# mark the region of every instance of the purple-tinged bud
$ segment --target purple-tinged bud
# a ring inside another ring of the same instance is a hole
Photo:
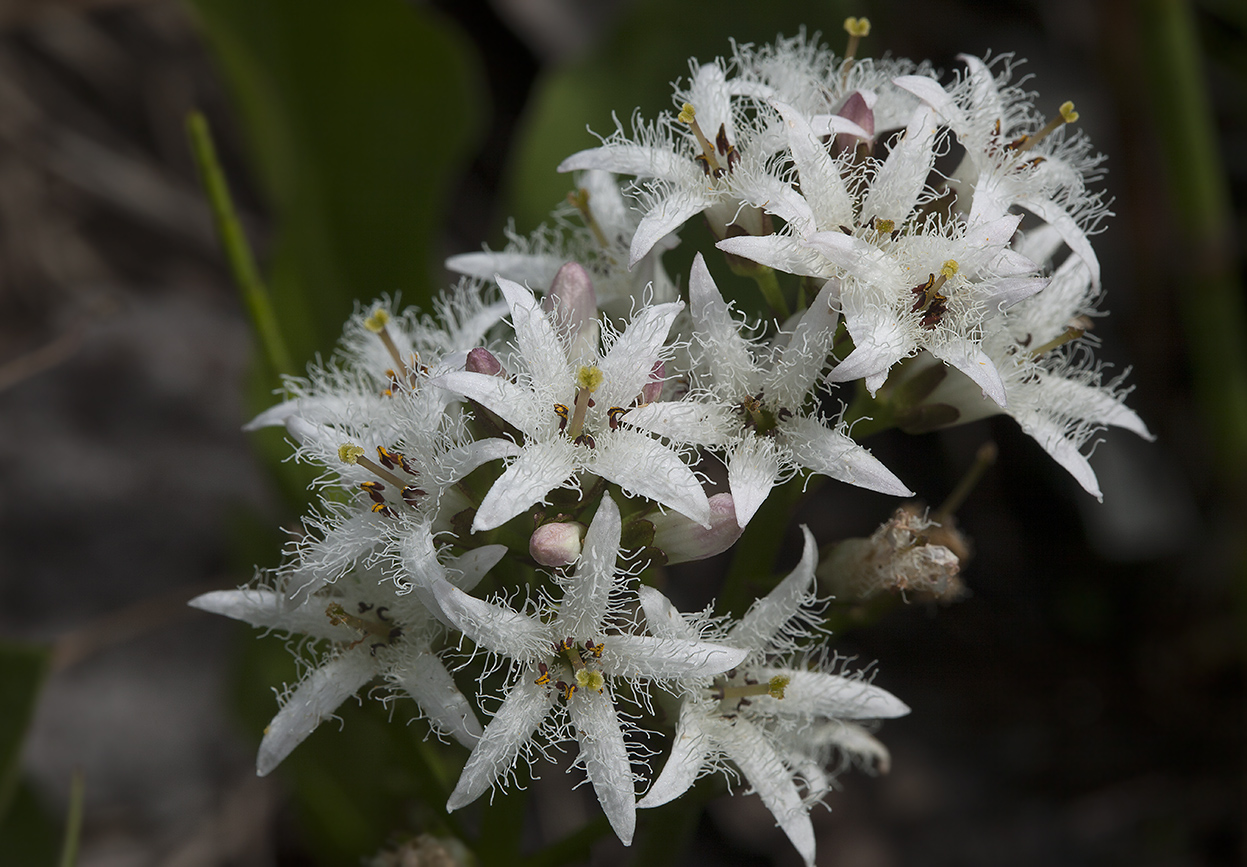
[[[495,376],[504,375],[502,366],[496,357],[491,352],[484,348],[478,347],[469,351],[465,366],[465,371]]]
[[[727,550],[738,540],[743,531],[737,522],[732,494],[722,493],[709,497],[711,528],[705,528],[688,518],[673,511],[651,517],[655,530],[653,546],[666,553],[668,564],[705,559]]]
[[[665,363],[659,359],[654,365],[646,383],[642,388],[640,404],[646,404],[655,401],[660,397],[664,385]]]
[[[568,262],[559,269],[542,301],[542,310],[554,314],[558,322],[568,328],[572,359],[586,356],[596,352],[598,339],[597,322],[598,307],[592,280],[587,270],[577,262]]]
[[[837,114],[853,122],[870,134],[871,138],[863,141],[873,149],[873,138],[875,130],[873,108],[877,96],[872,91],[855,90],[844,102]],[[839,153],[856,147],[858,137],[847,133],[841,133],[836,136],[833,144],[832,153]]]
[[[579,558],[586,527],[578,522],[554,522],[542,525],[534,531],[530,540],[530,554],[539,564],[549,567],[560,567],[569,565]]]

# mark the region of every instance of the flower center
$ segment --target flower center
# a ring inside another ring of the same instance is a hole
[[[380,639],[371,644],[371,652],[375,656],[378,649],[391,645],[404,634],[402,627],[396,625],[388,615],[388,608],[384,606],[375,607],[371,604],[360,601],[358,605],[358,615],[350,614],[341,603],[332,603],[325,609],[331,625],[347,625],[362,633],[361,637],[347,647],[347,651],[352,649],[371,637]],[[363,617],[370,612],[374,614],[373,618]]]
[[[713,146],[696,120],[696,108],[690,103],[684,103],[677,119],[688,125],[697,139],[702,149],[702,153],[693,158],[701,165],[705,174],[716,179],[721,178],[724,174],[731,173],[740,158],[739,152],[728,140],[725,123],[721,123]],[[723,156],[726,167],[720,164],[718,156]]]
[[[762,436],[775,436],[779,423],[791,417],[792,413],[786,408],[781,407],[778,411],[774,411],[763,401],[763,393],[759,391],[758,395],[746,396],[737,406],[736,410],[744,416],[744,426]]]
[[[928,330],[933,330],[947,310],[948,297],[940,292],[946,281],[959,271],[958,262],[950,259],[945,262],[938,277],[934,274],[930,274],[926,282],[912,288],[911,293],[916,297],[910,313],[922,313],[921,326]]]
[[[418,505],[419,499],[427,493],[415,485],[403,480],[395,471],[400,469],[413,477],[418,475],[399,451],[377,446],[379,464],[366,457],[364,449],[353,443],[343,443],[338,450],[339,459],[348,464],[363,466],[384,482],[388,482],[394,487],[402,501],[413,508]],[[370,480],[360,483],[360,487],[373,502],[372,511],[392,515],[384,493],[387,489],[384,483]]]
[[[586,655],[593,660],[600,659],[604,648],[604,643],[594,643],[591,639],[586,641],[583,646],[577,645],[574,639],[568,638],[553,645],[554,652],[565,659],[572,667],[574,684],[559,680],[553,684],[563,694],[564,700],[569,700],[577,690],[594,690],[601,693],[605,685],[604,675],[599,668],[590,666],[586,661]],[[552,675],[549,666],[545,663],[538,663],[539,676],[534,682],[538,685],[549,687]]]

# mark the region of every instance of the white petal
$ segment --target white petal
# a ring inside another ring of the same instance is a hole
[[[717,248],[731,254],[783,272],[801,276],[819,277],[825,275],[826,265],[801,242],[786,234],[772,234],[764,236],[741,236],[725,239],[716,243]]]
[[[446,564],[447,579],[462,590],[469,593],[479,582],[510,550],[504,545],[486,545],[468,551],[459,557],[451,560]]]
[[[257,760],[257,772],[259,776],[266,776],[346,700],[377,673],[376,659],[363,647],[337,657],[314,671],[303,680],[268,726],[259,748]]]
[[[512,463],[494,483],[480,505],[472,526],[473,531],[490,530],[502,525],[536,503],[542,501],[550,491],[566,482],[573,474],[576,468],[574,446],[568,441],[556,438],[547,443],[531,442],[517,460]]]
[[[451,812],[474,801],[510,771],[520,753],[532,738],[534,732],[545,718],[559,693],[534,684],[537,674],[536,669],[527,669],[511,689],[503,703],[484,731],[468,759],[460,778],[446,805],[447,812]]]
[[[839,281],[833,278],[827,281],[798,323],[775,364],[766,387],[766,392],[774,405],[797,411],[805,402],[806,398],[826,363],[836,328],[837,314],[831,303],[839,292]]]
[[[976,344],[968,339],[957,337],[942,343],[934,343],[928,347],[930,352],[939,359],[961,371],[979,386],[987,396],[1001,406],[1007,406],[1007,397],[1003,381],[991,358]]]
[[[571,636],[582,639],[597,638],[606,614],[611,591],[617,584],[617,567],[621,530],[621,517],[617,506],[609,494],[604,494],[583,540],[580,560],[573,578],[565,584],[563,597],[552,630],[555,636]]]
[[[839,720],[834,720],[808,731],[807,736],[813,746],[833,746],[840,750],[856,763],[868,770],[877,769],[879,773],[888,773],[890,769],[891,759],[889,750],[866,729],[857,724]]]
[[[580,746],[580,758],[584,764],[588,778],[612,827],[624,845],[630,845],[635,829],[636,798],[631,768],[618,716],[609,692],[577,691],[567,706]]]
[[[476,441],[450,450],[441,457],[439,483],[445,485],[455,484],[480,466],[489,461],[501,458],[516,456],[522,452],[522,448],[510,440],[499,438],[492,438]],[[474,376],[480,374],[468,374]]]
[[[698,634],[666,596],[656,589],[647,585],[640,585],[639,592],[642,609],[646,616],[646,622],[650,633],[658,637],[692,641],[697,639]]]
[[[642,433],[622,429],[604,434],[593,456],[590,468],[597,475],[620,486],[627,495],[647,497],[675,510],[706,527],[710,526],[710,508],[707,496],[696,476],[672,449]],[[609,448],[604,445],[609,436]]]
[[[900,497],[907,497],[915,495],[893,473],[866,449],[844,434],[828,429],[813,418],[796,417],[780,424],[785,443],[792,449],[794,459],[801,465],[811,470],[866,489]]]
[[[638,225],[631,244],[629,260],[630,269],[647,254],[666,236],[680,227],[690,218],[703,211],[714,202],[713,197],[703,192],[676,193],[662,200],[644,216]]]
[[[628,678],[667,679],[682,677],[697,677],[718,675],[735,667],[748,655],[746,650],[704,641],[631,635],[613,635],[606,638],[602,659],[603,670],[615,676]]]
[[[745,527],[763,503],[779,479],[782,470],[777,445],[769,438],[748,435],[742,438],[728,458],[728,482],[733,497],[738,526]]]
[[[700,365],[707,369],[717,394],[730,396],[731,400],[738,400],[745,394],[753,394],[756,389],[757,370],[748,341],[741,333],[739,324],[732,318],[730,310],[709,272],[702,255],[696,253],[690,274],[689,289],[689,304],[695,332],[702,347]]]
[[[451,735],[460,743],[470,748],[474,745],[482,733],[482,729],[470,706],[439,659],[429,651],[414,657],[404,666],[391,672],[390,677],[395,684],[407,692],[420,706],[426,716],[438,729]]]
[[[774,668],[758,670],[754,677],[763,683],[778,675],[790,678],[782,700],[764,696],[758,697],[759,710],[787,715],[849,719],[888,719],[906,715],[911,711],[909,707],[889,692],[860,679],[851,678],[814,671]]]
[[[870,191],[861,206],[860,215],[863,220],[877,219],[893,221],[898,228],[912,212],[934,164],[934,145],[939,126],[934,112],[923,104],[915,110],[901,139],[893,144],[891,151],[875,178]]]
[[[571,370],[563,343],[559,339],[553,324],[534,296],[529,290],[515,282],[499,277],[497,282],[510,309],[516,341],[529,373],[536,383],[559,383],[569,381],[571,377]]]
[[[867,286],[877,286],[885,296],[895,287],[901,286],[905,280],[903,273],[895,261],[876,246],[862,239],[837,231],[818,232],[806,239],[806,244],[837,266],[842,268]]]
[[[744,717],[738,717],[733,728],[733,737],[727,751],[764,803],[806,863],[807,867],[813,867],[815,856],[815,837],[808,811],[792,778],[791,773],[762,732]]]
[[[485,280],[492,280],[497,274],[516,282],[547,288],[557,271],[567,260],[563,256],[514,253],[504,251],[490,252],[484,251],[450,256],[444,263],[447,270]]]
[[[545,425],[537,421],[532,409],[534,395],[532,391],[516,384],[503,377],[467,371],[453,371],[431,380],[432,384],[474,400],[512,424],[529,436],[537,436],[541,434]],[[556,382],[569,381],[565,379]]]
[[[699,777],[708,760],[712,744],[703,727],[704,714],[695,702],[685,700],[673,740],[671,752],[659,776],[653,783],[643,799],[637,803],[637,808],[651,808],[661,806],[683,795]]]
[[[801,607],[810,598],[818,556],[817,544],[807,527],[802,525],[804,543],[802,559],[790,574],[766,596],[754,602],[744,616],[729,632],[728,640],[730,644],[752,651],[763,651],[785,624],[792,619]]]
[[[549,656],[552,633],[548,626],[537,619],[503,606],[473,597],[446,581],[440,581],[431,588],[439,606],[453,625],[478,645],[492,652],[512,658],[526,660],[543,659]]]
[[[949,123],[950,127],[960,135],[968,128],[967,117],[952,96],[946,92],[939,82],[929,77],[920,75],[908,75],[894,78],[893,83],[923,100]]]
[[[315,605],[305,605],[292,607],[283,595],[268,590],[244,589],[215,591],[200,595],[188,602],[191,607],[245,622],[257,627],[279,629],[293,633],[321,638],[343,638],[343,630],[331,625],[323,607]]]
[[[1102,501],[1103,496],[1099,488],[1097,478],[1086,457],[1081,454],[1076,444],[1065,437],[1065,427],[1037,412],[1023,413],[1014,416],[1026,433],[1034,439],[1063,467],[1073,476],[1086,491]]]
[[[672,324],[684,305],[679,302],[644,307],[615,341],[600,362],[599,367],[605,378],[596,400],[607,406],[627,406],[641,394],[642,387],[648,382]]]
[[[787,128],[790,150],[800,178],[801,188],[805,193],[818,228],[829,229],[845,224],[851,225],[855,219],[852,201],[836,166],[823,142],[797,110],[781,102],[774,102],[774,106],[781,116]],[[856,124],[851,124],[855,129],[851,133],[868,140],[872,137]],[[841,118],[842,124],[849,124],[848,119]],[[824,136],[830,134],[829,130],[818,134]]]
[[[690,443],[702,446],[713,446],[721,444],[734,424],[733,410],[726,405],[706,403],[690,400],[675,401],[656,401],[631,410],[619,419],[632,427],[653,433],[677,443]]]
[[[678,156],[669,148],[660,148],[635,145],[609,145],[578,152],[567,158],[556,169],[561,172],[593,169],[599,169],[618,174],[634,175],[638,177],[650,177],[676,181],[687,180],[697,168],[688,160]]]
[[[1037,405],[1060,411],[1072,417],[1086,420],[1098,424],[1113,426],[1129,430],[1150,441],[1155,439],[1139,416],[1123,404],[1120,398],[1114,396],[1105,388],[1088,385],[1053,375],[1041,374],[1033,387]]]
[[[1084,262],[1088,269],[1093,286],[1098,286],[1100,279],[1100,268],[1096,254],[1084,231],[1071,216],[1055,203],[1046,199],[1027,199],[1018,199],[1018,205],[1042,218],[1058,232],[1074,254]]]

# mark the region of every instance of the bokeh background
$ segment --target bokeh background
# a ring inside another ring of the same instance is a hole
[[[1155,443],[1109,433],[1094,454],[1106,502],[1093,502],[1006,419],[921,437],[879,435],[867,444],[930,503],[940,502],[989,439],[1001,456],[958,516],[976,551],[964,574],[971,595],[952,607],[903,606],[836,639],[840,652],[878,665],[877,682],[910,703],[913,714],[882,729],[894,763],[888,776],[849,775],[817,819],[820,865],[1215,865],[1244,863],[1244,664],[1247,654],[1247,388],[1241,289],[1247,174],[1247,6],[1236,0],[1068,0],[744,3],[671,0],[437,2],[284,0],[6,0],[0,3],[0,772],[0,865],[55,863],[76,768],[85,780],[81,865],[349,865],[436,823],[437,806],[412,797],[428,780],[420,728],[347,707],[343,729],[326,725],[270,779],[254,777],[253,752],[289,665],[280,642],[184,608],[191,595],[248,580],[254,565],[275,565],[284,527],[295,526],[306,477],[281,462],[282,438],[243,435],[239,426],[267,401],[275,383],[217,245],[182,125],[194,108],[208,115],[247,230],[264,267],[296,367],[331,346],[354,300],[393,291],[418,304],[447,281],[443,257],[500,242],[507,218],[529,232],[570,188],[552,167],[639,106],[648,117],[670,104],[669,82],[737,41],[763,41],[806,27],[841,48],[843,16],[868,14],[875,26],[862,52],[928,58],[947,73],[960,53],[1017,52],[1047,114],[1070,98],[1107,163],[1116,216],[1097,239],[1111,317],[1096,323],[1101,359],[1131,372],[1132,404],[1158,437]],[[645,814],[634,850],[584,834],[550,857],[541,849],[592,820],[592,801],[555,767],[534,782],[526,808],[491,807],[480,819],[496,836],[483,863],[796,864],[798,860],[757,798],[719,799],[672,817]],[[886,499],[834,484],[799,505],[821,541],[867,533],[891,511]],[[666,576],[691,603],[711,594],[720,561]],[[794,536],[777,566],[797,559]]]

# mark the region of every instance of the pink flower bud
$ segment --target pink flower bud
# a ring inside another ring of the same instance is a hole
[[[579,558],[586,527],[578,522],[554,522],[542,525],[534,531],[530,540],[530,553],[539,564],[549,567],[561,567],[571,564]]]
[[[866,140],[866,144],[873,147],[874,124],[873,107],[876,97],[871,91],[855,90],[844,102],[837,114],[855,123],[871,135],[872,140]],[[845,133],[836,135],[831,153],[836,153],[856,147],[858,137]]]
[[[660,360],[655,363],[646,383],[642,388],[641,399],[642,404],[650,403],[658,399],[662,392],[664,384],[665,364]]]
[[[688,518],[673,511],[650,518],[655,528],[653,546],[663,551],[667,556],[668,564],[705,559],[727,550],[738,540],[743,531],[737,522],[732,494],[722,493],[709,497],[711,527],[707,529]]]
[[[478,347],[469,351],[465,366],[466,371],[496,376],[503,375],[502,366],[496,357],[486,349]]]

